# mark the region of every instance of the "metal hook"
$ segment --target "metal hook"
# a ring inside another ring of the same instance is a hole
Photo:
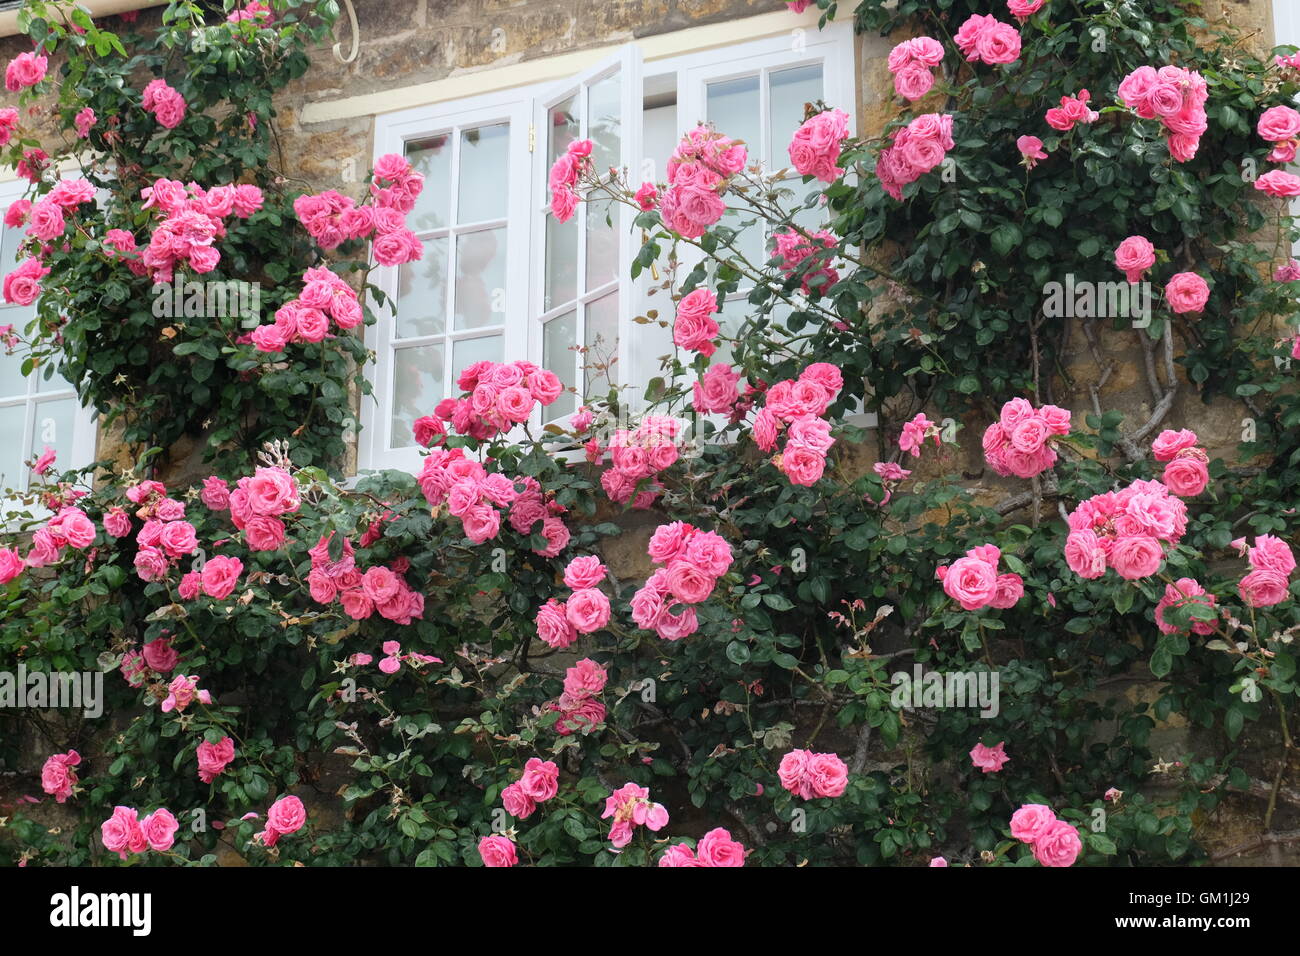
[[[352,0],[342,0],[346,7],[351,29],[352,40],[350,53],[345,57],[341,54],[342,43],[337,41],[333,47],[333,54],[341,63],[348,64],[356,60],[359,50],[359,26]]]

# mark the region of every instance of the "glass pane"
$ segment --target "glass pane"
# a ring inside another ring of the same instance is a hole
[[[17,355],[9,355],[0,350],[0,399],[20,397],[26,397],[28,386],[27,380],[21,375],[22,356]]]
[[[618,292],[612,292],[588,304],[585,311],[584,343],[587,350],[583,358],[585,387],[584,397],[605,392],[618,378],[617,358],[619,333],[618,324]]]
[[[577,259],[577,232],[579,217],[575,216],[562,224],[548,214],[546,222],[546,247],[544,311],[574,300],[577,294],[576,285]]]
[[[424,254],[421,260],[400,266],[396,326],[396,338],[404,338],[443,334],[446,328],[447,277],[449,240],[442,238],[423,240]]]
[[[25,488],[22,461],[23,437],[28,408],[24,405],[0,406],[0,487],[21,489]]]
[[[617,168],[621,166],[621,77],[616,73],[591,84],[588,89],[587,137],[593,141],[592,161],[597,175],[602,175],[611,167]]]
[[[38,457],[47,446],[57,452],[56,468],[68,467],[72,460],[77,400],[72,398],[64,398],[43,401],[36,404],[32,441],[28,451],[29,457]]]
[[[543,332],[543,367],[555,373],[567,389],[576,386],[577,355],[575,351],[577,314],[574,310],[552,319],[545,324]],[[549,422],[576,411],[575,396],[567,391],[543,411],[543,421]]]
[[[769,77],[769,126],[771,137],[769,168],[777,170],[790,166],[788,146],[795,130],[802,124],[805,114],[805,104],[815,102],[824,96],[821,64],[814,64],[771,73]]]
[[[566,151],[569,143],[578,138],[580,130],[579,118],[576,114],[576,96],[571,96],[553,107],[548,111],[549,127],[547,132],[549,161],[548,167]]]
[[[620,206],[612,199],[590,201],[585,204],[586,214],[586,246],[585,291],[593,291],[615,278],[618,269],[619,251],[619,238],[618,229]]]
[[[509,142],[509,124],[502,124],[463,131],[461,135],[461,151],[459,159],[459,184],[457,218],[458,223],[471,223],[506,217],[508,180],[507,162]]]
[[[445,397],[444,380],[444,345],[432,345],[395,349],[393,353],[394,361],[393,397],[390,447],[396,448],[411,447],[414,443],[412,428],[414,421],[424,415],[431,414],[437,403]]]
[[[503,360],[504,340],[502,335],[491,335],[456,341],[453,346],[452,385],[454,390],[456,380],[467,367],[479,361],[490,361],[499,363]]]
[[[461,234],[457,240],[457,259],[455,297],[455,329],[460,330],[503,324],[505,315],[506,263],[506,227]]]
[[[22,228],[11,228],[0,225],[0,276],[4,275],[13,270],[17,263],[17,249],[24,237]],[[0,213],[6,213],[9,207],[8,205],[0,209]],[[0,215],[0,222],[4,221]]]
[[[427,231],[447,226],[450,219],[450,197],[451,157],[450,134],[442,134],[423,140],[407,143],[406,154],[414,169],[424,175],[424,186],[412,212],[408,217],[408,227],[416,231]]]
[[[751,160],[756,161],[761,157],[761,115],[759,85],[759,79],[757,75],[707,84],[707,118],[719,132],[733,139],[745,140]]]

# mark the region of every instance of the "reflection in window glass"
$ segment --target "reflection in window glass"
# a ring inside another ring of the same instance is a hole
[[[463,234],[457,238],[457,252],[455,326],[457,330],[480,328],[504,322],[506,307],[505,297],[506,275],[506,226]]]
[[[581,361],[585,367],[584,380],[584,396],[604,393],[617,381],[619,370],[616,364],[619,334],[618,323],[618,294],[616,290],[589,303],[585,311],[584,343],[587,350]]]
[[[394,448],[410,447],[415,444],[411,429],[416,419],[431,412],[438,402],[446,396],[444,378],[444,346],[440,344],[395,349],[393,353],[393,400],[391,422],[390,446]]]
[[[423,188],[408,219],[408,227],[418,232],[446,227],[450,222],[451,137],[445,133],[428,139],[407,143],[406,157],[415,170],[424,176]]]
[[[396,327],[396,337],[400,339],[443,334],[446,327],[448,238],[424,239],[424,255],[420,260],[400,266]]]
[[[707,118],[718,131],[733,139],[744,140],[752,161],[757,161],[761,156],[762,143],[761,132],[761,107],[759,77],[755,75],[708,84],[706,102]]]
[[[547,311],[574,300],[577,295],[577,233],[579,217],[573,217],[563,224],[548,214],[546,218],[546,254],[543,310]]]
[[[459,223],[466,224],[504,218],[506,214],[509,188],[507,169],[509,142],[509,128],[507,123],[462,131],[457,218]]]
[[[821,64],[805,66],[773,72],[769,76],[769,123],[771,146],[768,160],[770,169],[779,170],[789,166],[788,146],[794,132],[805,119],[805,104],[814,103],[824,97]]]
[[[618,73],[594,82],[588,89],[588,115],[587,136],[593,143],[592,162],[597,173],[601,174],[610,167],[621,166],[621,128],[620,117],[621,107],[620,78]]]
[[[28,408],[25,404],[0,406],[0,487],[13,488],[23,488],[22,459],[23,441]]]
[[[576,96],[572,96],[548,110],[549,128],[547,134],[549,162],[548,167],[566,151],[569,144],[579,137],[580,129],[579,118],[576,114]]]
[[[567,389],[576,387],[577,381],[576,329],[577,319],[576,311],[569,311],[548,321],[543,328],[543,367],[555,373]],[[572,394],[567,391],[553,403],[544,409],[544,421],[549,422],[570,414],[576,410],[576,403]]]

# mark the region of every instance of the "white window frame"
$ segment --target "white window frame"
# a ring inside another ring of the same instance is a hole
[[[27,411],[23,433],[21,463],[40,453],[32,452],[37,430],[36,411],[38,403],[71,398],[76,402],[73,420],[73,436],[69,456],[56,461],[54,468],[59,471],[89,466],[95,459],[97,437],[96,418],[93,409],[83,405],[74,385],[47,391],[37,391],[43,382],[44,367],[37,367],[26,377],[27,391],[23,398],[0,398],[0,408],[24,407]],[[24,197],[29,189],[28,181],[14,179],[0,182],[0,217],[4,214],[12,203]],[[20,475],[0,475],[0,488],[9,488],[25,493],[31,486],[31,471],[20,464]],[[11,320],[11,315],[26,311],[25,307],[14,306],[0,301],[0,325],[14,324],[15,333],[24,334],[26,322]],[[0,262],[0,277],[17,269],[21,260]],[[7,502],[0,505],[0,512],[8,512],[13,506]]]
[[[546,128],[542,121],[550,107],[592,80],[615,69],[623,71],[622,97],[634,121],[624,120],[620,146],[624,165],[636,186],[643,169],[641,108],[646,78],[674,74],[677,94],[676,122],[679,136],[705,118],[705,83],[727,78],[796,68],[821,63],[825,103],[848,112],[852,130],[856,125],[855,46],[851,22],[831,22],[822,32],[800,28],[778,34],[641,62],[640,44],[627,44],[614,55],[564,80],[529,84],[475,97],[410,108],[376,117],[374,157],[405,152],[405,143],[447,131],[453,125],[478,125],[507,119],[512,125],[509,220],[508,250],[507,328],[503,361],[525,359],[542,365],[543,318],[564,314],[561,307],[544,311],[545,206],[549,203]],[[370,373],[373,395],[363,397],[357,471],[390,468],[419,470],[420,448],[388,448],[392,395],[391,331],[395,320],[391,307],[377,307],[378,323],[366,330],[366,342],[377,358]],[[618,344],[614,375],[617,384],[642,386],[627,379],[639,365],[637,325],[633,320],[644,305],[643,280],[630,279],[630,265],[641,243],[632,225],[637,212],[625,206],[620,213],[620,244]],[[398,267],[379,267],[372,274],[372,281],[396,302]],[[514,131],[516,122],[528,133],[530,150],[520,150]],[[762,128],[768,137],[767,82],[760,84],[763,108]],[[612,283],[580,296],[580,301],[598,298],[616,286]],[[583,325],[577,321],[578,345],[583,344]],[[580,250],[586,235],[585,222],[579,228]],[[653,157],[657,170],[668,158]],[[629,400],[639,398],[638,388],[630,389]]]

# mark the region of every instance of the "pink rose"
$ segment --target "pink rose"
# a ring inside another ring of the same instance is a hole
[[[1173,311],[1180,314],[1203,311],[1211,292],[1205,280],[1195,273],[1184,272],[1177,274],[1171,278],[1165,289],[1166,297]]]
[[[1033,844],[1034,857],[1045,867],[1069,867],[1074,863],[1082,849],[1082,842],[1076,828],[1067,822],[1058,819],[1054,821],[1039,835]]]
[[[200,573],[203,592],[209,597],[219,600],[226,598],[235,588],[243,568],[242,562],[237,558],[222,556],[216,556],[206,561]]]
[[[711,867],[744,867],[745,849],[743,845],[732,838],[730,832],[723,828],[716,828],[706,833],[697,843],[696,857],[701,865]]]
[[[1004,750],[1004,742],[1000,742],[993,747],[987,747],[982,742],[978,742],[969,753],[973,766],[981,769],[985,774],[998,772],[1009,759]]]
[[[490,867],[512,867],[518,863],[518,859],[515,844],[505,836],[494,834],[483,838],[478,845],[478,851],[485,866]]]
[[[576,589],[566,603],[565,615],[578,634],[589,634],[601,629],[608,623],[611,611],[608,597],[596,587]]]
[[[276,800],[267,811],[267,825],[279,834],[284,835],[293,833],[300,829],[306,822],[306,813],[304,805],[298,797],[290,795]]]
[[[1021,807],[1012,815],[1010,823],[1011,834],[1016,839],[1025,843],[1035,843],[1052,828],[1057,821],[1055,814],[1049,807],[1037,804],[1029,804]]]

